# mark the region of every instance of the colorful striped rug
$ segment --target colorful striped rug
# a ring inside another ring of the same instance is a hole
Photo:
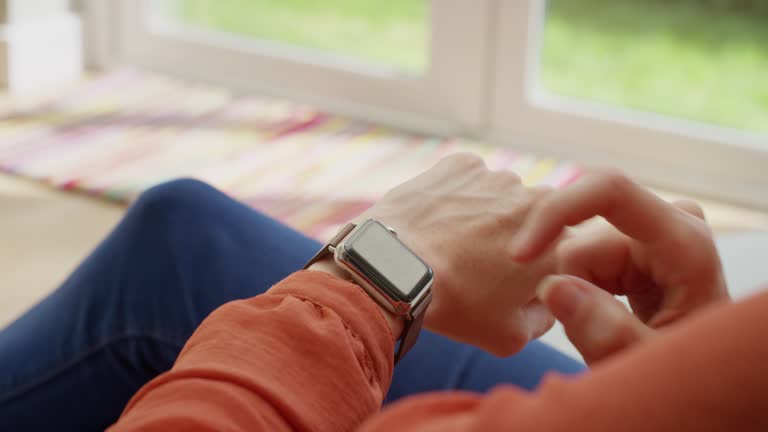
[[[62,189],[75,190],[126,203],[150,186],[177,177],[194,177],[208,182],[252,206],[314,236],[325,237],[339,225],[366,208],[385,191],[431,166],[444,155],[457,151],[471,151],[481,154],[493,169],[512,169],[521,175],[526,183],[559,186],[572,181],[581,171],[573,164],[516,153],[508,148],[493,147],[458,139],[444,139],[410,134],[317,111],[311,107],[287,101],[234,94],[222,88],[192,83],[128,68],[88,80],[51,98],[33,103],[7,102],[0,112],[0,170],[33,178]]]

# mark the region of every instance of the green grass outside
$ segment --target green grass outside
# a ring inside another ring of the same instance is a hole
[[[740,13],[704,7],[697,1],[668,0],[550,0],[542,54],[541,83],[549,91],[566,96],[628,107],[751,130],[768,131],[768,15]],[[424,71],[428,55],[427,1],[421,0],[174,0],[180,3],[180,14],[191,23],[244,35],[281,41],[398,67],[411,72]]]
[[[397,67],[412,72],[421,72],[426,68],[428,49],[428,30],[427,25],[428,3],[423,0],[183,0],[176,0],[180,5],[181,14],[189,22],[237,34],[283,42]]]
[[[555,93],[740,128],[768,131],[768,16],[741,14],[703,7],[696,2],[652,0],[555,0],[550,2],[550,12],[544,36],[544,49],[542,55],[541,81],[545,88]]]

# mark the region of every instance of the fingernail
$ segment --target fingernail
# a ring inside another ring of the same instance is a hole
[[[546,301],[554,285],[558,283],[562,278],[561,276],[549,275],[542,279],[536,289],[537,296],[541,301],[546,303]]]
[[[537,290],[537,294],[541,300],[560,321],[566,320],[573,316],[580,307],[585,303],[587,296],[573,281],[566,277],[560,276],[547,276],[541,283]]]

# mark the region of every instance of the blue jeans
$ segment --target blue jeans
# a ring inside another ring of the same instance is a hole
[[[320,246],[317,242],[249,208],[205,184],[192,180],[178,180],[155,187],[144,193],[112,232],[57,290],[0,333],[0,429],[12,431],[49,430],[101,430],[116,420],[130,397],[149,380],[170,368],[187,338],[209,313],[227,301],[255,296],[298,269]],[[396,368],[387,401],[430,390],[453,389],[484,391],[500,383],[513,383],[529,389],[535,387],[545,373],[554,370],[569,374],[583,370],[584,365],[540,343],[533,342],[513,358],[500,359],[471,346],[460,344],[424,330],[417,345]]]

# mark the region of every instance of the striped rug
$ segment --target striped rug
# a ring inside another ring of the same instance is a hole
[[[575,165],[518,153],[507,148],[493,147],[459,139],[444,139],[411,134],[326,113],[301,104],[255,96],[236,95],[222,88],[192,83],[134,69],[125,69],[83,82],[55,96],[33,102],[5,102],[0,111],[0,170],[36,179],[62,189],[79,191],[127,204],[143,190],[155,184],[177,177],[195,177],[210,183],[254,207],[310,235],[321,238],[369,206],[381,193],[433,165],[440,158],[455,151],[470,151],[481,154],[491,168],[515,170],[527,184],[564,185],[576,178],[580,172]]]

